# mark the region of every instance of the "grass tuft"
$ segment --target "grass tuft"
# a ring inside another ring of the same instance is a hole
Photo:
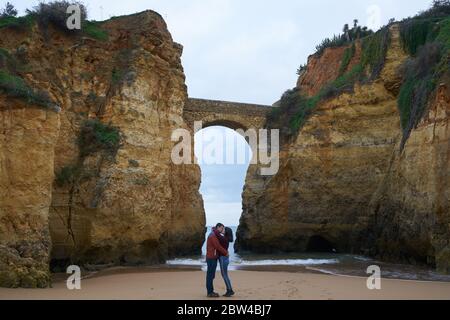
[[[22,17],[7,16],[3,17],[0,18],[0,29],[5,28],[12,28],[17,30],[26,31],[30,31],[32,28],[36,20],[34,15],[30,14],[27,15]]]
[[[118,129],[114,127],[104,124],[98,120],[87,120],[82,126],[78,140],[78,144],[80,152],[80,157],[85,157],[100,151],[106,151],[109,155],[115,156],[119,147],[120,141],[120,133]]]
[[[101,41],[106,41],[110,38],[108,32],[101,28],[101,24],[99,22],[91,21],[87,21],[83,24],[82,29],[83,33],[88,36],[94,39]]]
[[[25,100],[27,103],[39,106],[47,109],[51,109],[55,108],[55,104],[52,102],[47,93],[39,90],[35,90],[29,87],[22,78],[11,74],[4,70],[0,70],[0,91],[13,98],[19,98]]]

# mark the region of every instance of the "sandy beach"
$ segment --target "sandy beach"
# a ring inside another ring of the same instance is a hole
[[[230,300],[298,300],[305,299],[324,300],[395,299],[450,299],[450,283],[440,282],[429,282],[383,279],[381,290],[367,290],[365,278],[304,273],[248,271],[232,271],[231,276],[237,295]],[[61,274],[55,277],[53,288],[45,289],[8,289],[0,288],[0,299],[62,299],[66,300],[91,299],[123,299],[152,300],[156,299],[181,300],[195,300],[206,299],[205,295],[204,284],[205,273],[197,270],[150,270],[122,269],[102,272],[82,280],[82,290],[69,291]],[[215,280],[216,291],[223,294],[225,288],[219,272]]]

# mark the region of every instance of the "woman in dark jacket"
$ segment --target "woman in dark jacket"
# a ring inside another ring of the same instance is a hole
[[[232,288],[232,285],[228,273],[228,268],[230,261],[229,256],[225,256],[219,252],[219,260],[221,271],[222,276],[224,280],[227,290],[224,296],[229,297],[233,296],[235,293]],[[229,245],[231,243],[234,241],[233,232],[231,228],[225,226],[224,234],[217,231],[216,234],[222,247],[228,251]]]

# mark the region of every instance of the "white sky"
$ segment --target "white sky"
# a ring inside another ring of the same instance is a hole
[[[185,47],[182,59],[187,79],[188,90],[191,97],[265,104],[271,104],[278,100],[284,91],[295,86],[297,78],[296,71],[299,65],[305,63],[317,44],[323,39],[341,32],[344,23],[351,24],[356,17],[362,25],[367,25],[375,29],[387,23],[390,18],[403,19],[429,7],[431,0],[233,0],[85,0],[90,19],[101,20],[151,9],[160,13],[166,21],[174,39]],[[228,225],[237,225],[241,212],[241,196],[247,165],[231,166],[203,165],[201,191],[204,197],[207,214],[208,226],[220,221]],[[25,9],[36,5],[39,1],[8,0],[23,14]],[[7,1],[0,1],[2,7]]]
[[[234,131],[230,129],[222,127],[210,127],[202,130],[195,135],[195,154],[200,164],[202,175],[202,181],[200,189],[204,201],[207,221],[207,225],[211,226],[220,222],[228,226],[237,226],[242,212],[242,192],[249,163],[252,156],[251,150],[245,139]],[[223,161],[224,165],[218,164],[210,164],[214,155]],[[234,155],[232,164],[226,162],[227,155]],[[237,155],[241,152],[246,153],[242,156],[246,161],[240,162]],[[201,164],[201,154],[205,158],[204,161],[209,164]],[[216,148],[216,152],[212,152],[211,147]]]

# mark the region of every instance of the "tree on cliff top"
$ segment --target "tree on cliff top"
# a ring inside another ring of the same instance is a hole
[[[327,38],[322,41],[320,45],[316,46],[316,55],[321,55],[326,48],[338,47],[350,44],[354,41],[358,39],[363,38],[372,34],[374,32],[367,27],[362,27],[358,25],[359,21],[356,19],[354,19],[353,24],[353,28],[350,29],[349,24],[345,24],[342,31],[342,34],[334,35],[333,38]]]
[[[429,18],[436,17],[444,17],[450,15],[450,0],[434,0],[432,5],[431,8],[419,14],[419,17]]]
[[[18,12],[15,8],[11,3],[7,2],[0,15],[0,18],[12,17],[16,17],[18,13]]]

